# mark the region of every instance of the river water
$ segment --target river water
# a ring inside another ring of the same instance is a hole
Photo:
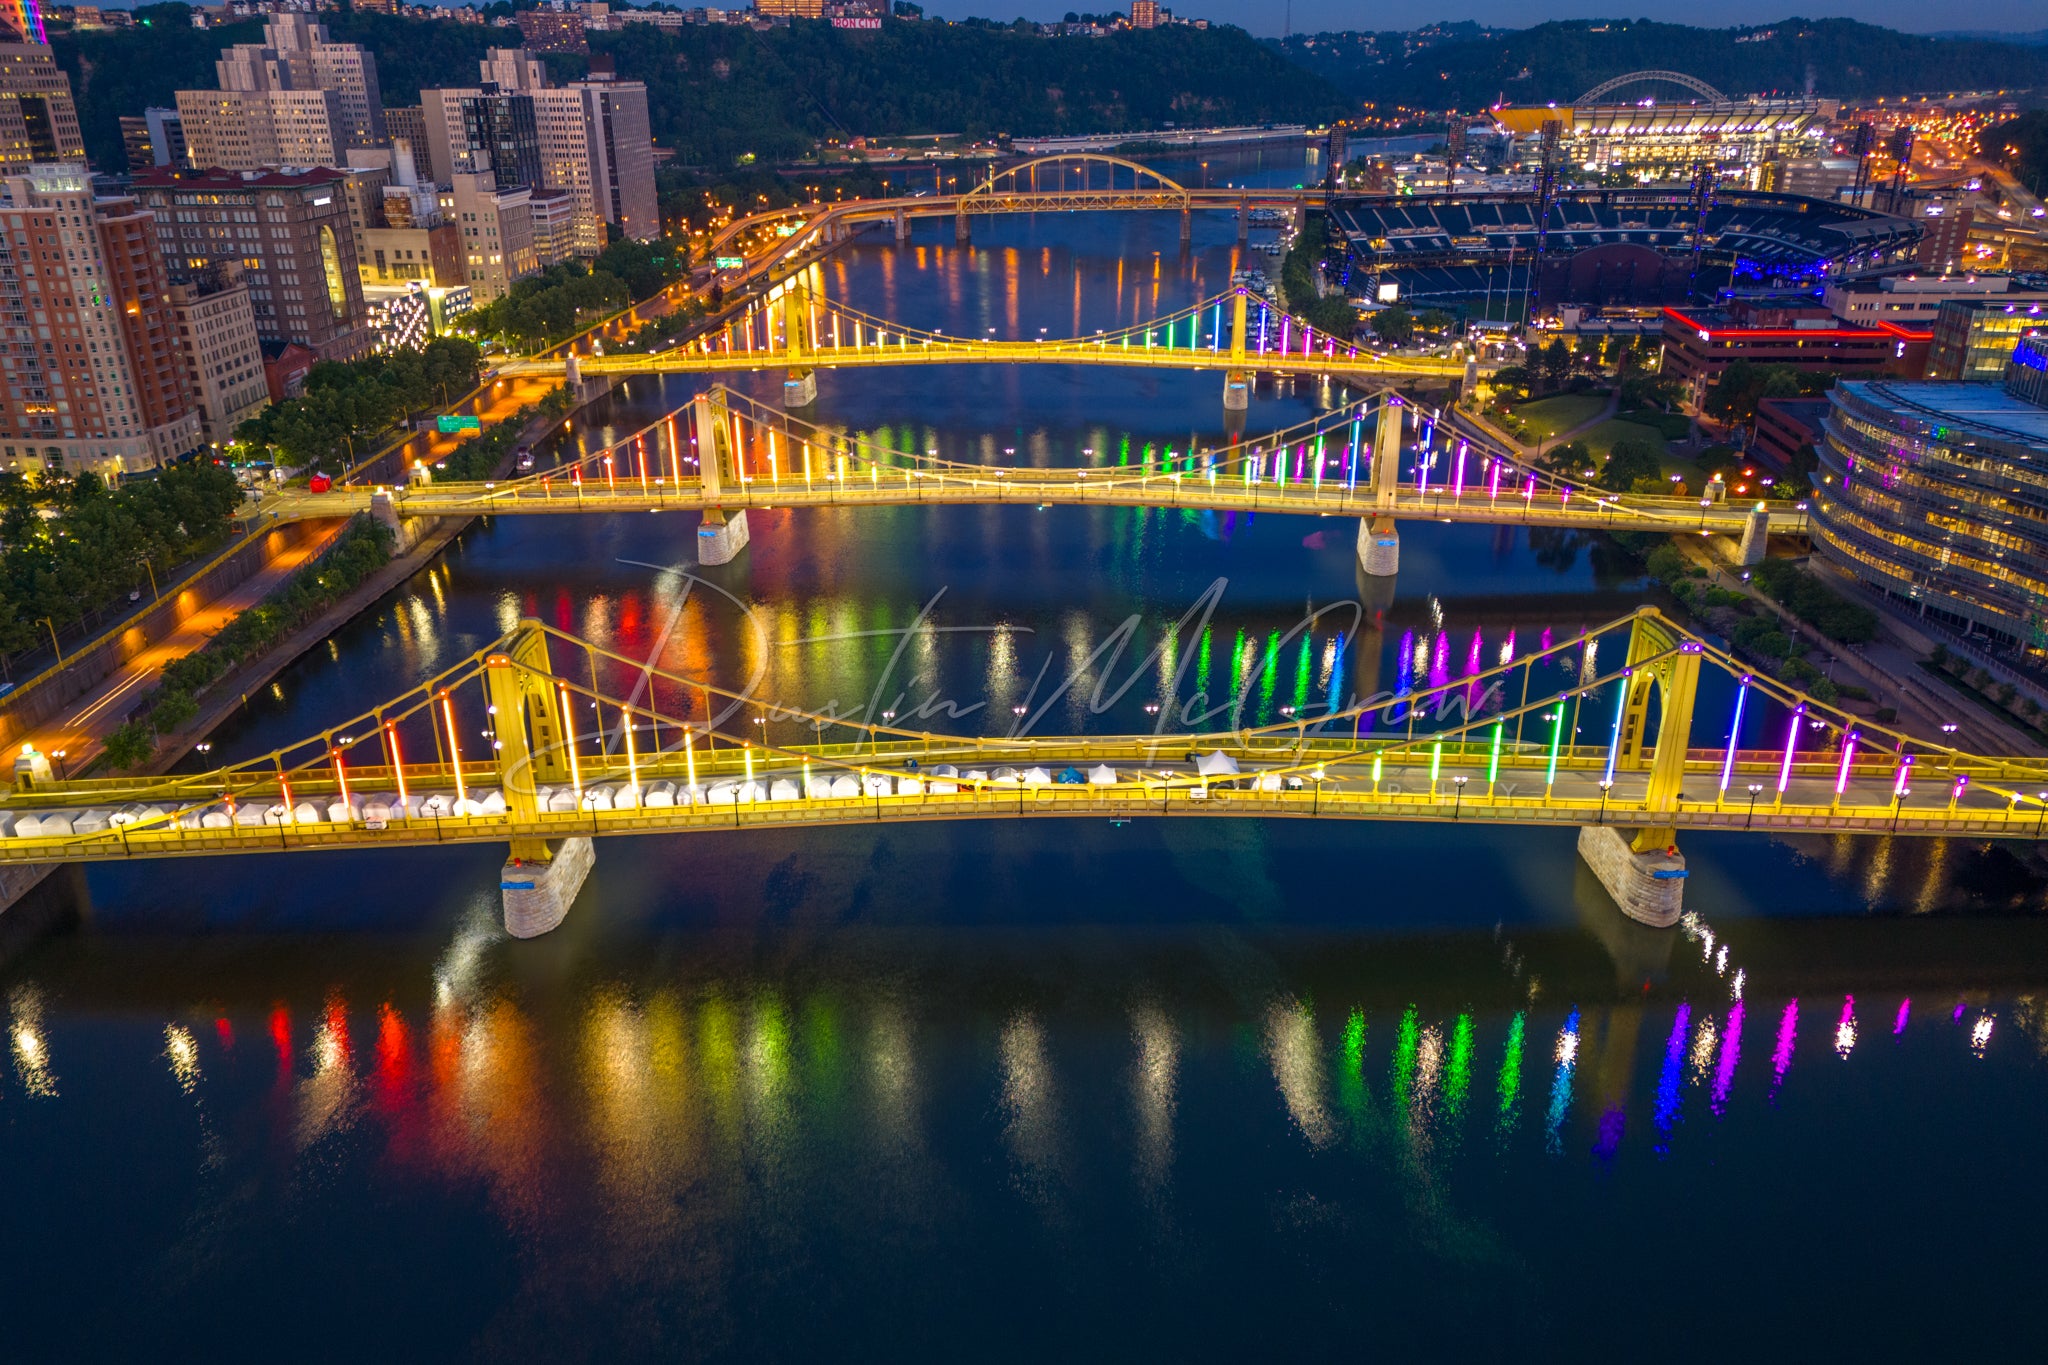
[[[521,944],[497,930],[496,848],[92,867],[83,921],[6,968],[13,1069],[0,1083],[9,1337],[18,1358],[680,1358],[1505,1355],[2008,1351],[2031,1333],[2032,1254],[2048,1199],[2028,1168],[2048,1107],[2048,950],[2037,884],[2008,852],[1961,844],[1720,836],[1689,841],[1691,930],[1655,933],[1624,922],[1554,831],[1158,821],[947,825],[610,840],[564,928]],[[1247,723],[1277,720],[1623,617],[1648,591],[1621,558],[1594,544],[1491,528],[1409,525],[1395,593],[1362,602],[1348,523],[1083,508],[759,512],[740,560],[697,573],[692,518],[498,519],[288,671],[215,738],[215,757],[244,758],[325,728],[465,657],[529,614],[667,668],[838,715],[925,712],[933,730],[1121,731],[1240,692]],[[827,292],[904,323],[1020,336],[1083,333],[1169,312],[1221,289],[1237,263],[1229,224],[1203,221],[1186,256],[1167,217],[982,222],[972,251],[923,228],[907,248],[865,239],[820,268]],[[1133,459],[1222,435],[1214,376],[935,369],[820,376],[818,420],[948,454],[1058,465]],[[691,390],[640,380],[564,438],[581,446],[654,419]],[[1258,392],[1247,429],[1266,431],[1345,400],[1309,386]],[[1236,174],[1303,175],[1298,155]],[[1123,657],[1095,651],[1130,621]]]

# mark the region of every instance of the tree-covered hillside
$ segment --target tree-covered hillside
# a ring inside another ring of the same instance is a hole
[[[1930,39],[1843,19],[1812,20],[1789,18],[1777,24],[1745,29],[1702,29],[1679,24],[1627,20],[1555,22],[1467,41],[1454,40],[1418,46],[1411,35],[1302,34],[1275,46],[1352,97],[1436,109],[1478,109],[1502,99],[1514,104],[1569,100],[1607,79],[1642,69],[1668,69],[1692,75],[1731,95],[1801,92],[1810,80],[1818,95],[1849,99],[1920,92],[2048,86],[2048,50],[2008,43]]]
[[[668,34],[649,28],[591,36],[594,50],[613,56],[619,76],[647,82],[654,137],[689,163],[726,167],[748,152],[765,159],[798,156],[820,138],[935,132],[1045,134],[1158,129],[1171,125],[1327,120],[1350,107],[1331,87],[1237,29],[1175,27],[1103,38],[1050,38],[984,23],[893,22],[879,31],[848,31],[812,21],[761,33],[744,26],[694,26]],[[89,155],[97,167],[121,166],[118,117],[169,104],[179,88],[212,88],[218,48],[261,39],[260,23],[194,31],[182,3],[137,11],[153,21],[148,28],[52,35],[59,61],[73,73]],[[421,88],[474,83],[484,49],[518,42],[515,30],[338,11],[321,15],[335,40],[361,42],[376,54],[385,104],[412,103]],[[582,74],[583,58],[548,58],[558,80]]]

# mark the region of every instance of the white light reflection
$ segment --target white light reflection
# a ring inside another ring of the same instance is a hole
[[[1162,1011],[1148,1003],[1132,1011],[1132,1031],[1137,1050],[1131,1077],[1137,1141],[1137,1169],[1141,1183],[1150,1189],[1166,1184],[1174,1159],[1174,1137],[1179,1041],[1173,1024]]]
[[[1292,1120],[1313,1147],[1323,1148],[1335,1138],[1335,1127],[1328,1108],[1321,1050],[1315,1032],[1312,1014],[1306,1005],[1294,1000],[1276,1001],[1268,1010],[1266,1022],[1266,1050],[1273,1075]]]
[[[1857,1024],[1854,1013],[1854,996],[1847,996],[1845,1000],[1842,1013],[1835,1032],[1834,1045],[1839,1056],[1846,1059],[1855,1046],[1857,1039]]]
[[[1980,1058],[1984,1055],[1986,1047],[1993,1032],[1994,1022],[1993,1016],[1987,1014],[1979,1017],[1972,1026],[1970,1044],[1973,1053]]]
[[[188,1095],[194,1094],[200,1074],[198,1049],[196,1039],[190,1030],[180,1025],[172,1024],[165,1028],[166,1047],[165,1054],[182,1092]]]
[[[41,992],[33,986],[20,986],[11,993],[11,1041],[16,1070],[25,1091],[34,1097],[55,1097],[57,1093],[55,1077],[51,1067],[47,1034],[43,1025]]]
[[[998,1048],[1002,1079],[1000,1105],[1004,1120],[1004,1135],[1016,1167],[1015,1180],[1022,1192],[1041,1201],[1049,1197],[1059,1166],[1058,1108],[1042,1025],[1029,1014],[1019,1013],[1002,1030]]]

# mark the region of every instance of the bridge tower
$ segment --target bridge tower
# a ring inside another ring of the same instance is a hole
[[[1399,570],[1399,534],[1392,514],[1399,485],[1399,468],[1405,406],[1399,395],[1389,390],[1384,393],[1374,436],[1374,446],[1368,473],[1368,488],[1375,511],[1361,520],[1357,554],[1362,570],[1367,576],[1393,578]]]
[[[1249,408],[1250,377],[1243,365],[1247,358],[1246,337],[1247,333],[1248,292],[1243,286],[1233,291],[1230,351],[1232,366],[1226,373],[1223,396],[1223,405],[1226,411],[1243,411]]]
[[[729,516],[717,505],[724,486],[746,482],[741,453],[736,445],[724,387],[699,393],[693,403],[693,424],[696,435],[700,478],[706,505],[698,532],[697,549],[699,565],[713,566],[728,563],[748,544],[749,530],[744,507]]]
[[[1681,635],[1651,607],[1640,609],[1631,628],[1616,770],[1649,774],[1643,805],[1650,819],[1679,808],[1702,662],[1699,644]],[[1673,825],[1648,823],[1631,831],[1601,824],[1581,828],[1579,852],[1627,916],[1658,928],[1675,924],[1681,913],[1685,863],[1677,848]],[[1661,712],[1655,745],[1645,743],[1652,693],[1658,696]]]
[[[783,390],[783,404],[789,408],[802,408],[815,404],[817,393],[815,370],[806,362],[816,351],[814,332],[813,299],[806,274],[800,270],[783,284],[781,299],[784,346],[788,362]]]
[[[512,824],[532,828],[539,813],[539,787],[569,782],[564,715],[552,678],[545,634],[537,620],[523,620],[504,651],[486,657],[485,686],[494,726],[500,784]],[[507,932],[518,938],[533,938],[560,925],[595,861],[590,837],[561,839],[514,838],[501,874],[502,913]]]

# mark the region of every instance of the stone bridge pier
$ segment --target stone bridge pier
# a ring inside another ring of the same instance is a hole
[[[1678,809],[1702,659],[1697,644],[1680,636],[1648,607],[1638,613],[1630,636],[1623,704],[1614,767],[1617,772],[1648,772],[1646,805],[1652,816]],[[1578,852],[1626,917],[1657,928],[1674,926],[1682,915],[1686,864],[1677,847],[1675,829],[1667,824],[1625,828],[1601,824],[1581,828],[1577,843]],[[1661,712],[1655,744],[1646,741],[1652,691],[1660,694]]]
[[[1386,393],[1376,426],[1367,487],[1378,510],[1360,520],[1356,557],[1364,574],[1373,578],[1393,578],[1399,571],[1400,543],[1398,528],[1391,514],[1397,491],[1405,405],[1397,394]]]
[[[573,705],[551,685],[546,637],[536,621],[524,622],[507,652],[486,659],[485,682],[499,743],[494,752],[508,813],[516,821],[535,819],[539,809],[538,787],[573,782],[566,744],[572,741]],[[501,872],[500,887],[504,926],[514,938],[533,938],[560,926],[594,865],[594,843],[587,835],[555,840],[514,839]]]

